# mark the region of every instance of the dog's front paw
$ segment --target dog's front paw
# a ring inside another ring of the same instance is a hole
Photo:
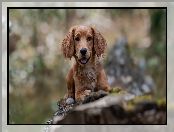
[[[86,96],[90,95],[91,91],[92,90],[85,90],[84,93],[85,97]]]
[[[87,96],[89,96],[91,92],[91,90],[86,90],[82,92],[77,95],[76,100],[81,102],[82,101],[83,102]]]

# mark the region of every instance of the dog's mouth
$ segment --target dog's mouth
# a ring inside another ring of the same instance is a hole
[[[89,58],[83,57],[80,59],[79,58],[79,62],[82,64],[85,64],[89,61],[90,57]]]

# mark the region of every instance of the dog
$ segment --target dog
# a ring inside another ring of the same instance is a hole
[[[62,49],[64,57],[67,58],[71,59],[73,56],[75,59],[75,63],[68,73],[66,78],[67,86],[67,96],[68,98],[72,98],[76,100],[84,100],[85,96],[89,95],[91,93],[89,92],[94,92],[99,90],[103,90],[109,93],[110,89],[109,85],[107,81],[107,77],[101,63],[101,59],[100,59],[103,55],[107,46],[106,40],[104,38],[99,31],[98,31],[94,28],[90,26],[78,25],[80,26],[75,26],[71,28],[66,36],[62,42]]]

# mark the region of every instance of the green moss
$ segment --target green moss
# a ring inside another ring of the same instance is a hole
[[[138,103],[144,101],[152,101],[153,99],[152,95],[144,95],[142,96],[137,96],[132,100],[134,103]]]
[[[135,109],[137,103],[139,103],[145,101],[153,101],[153,99],[151,95],[145,95],[141,96],[137,96],[133,99],[129,101],[125,102],[124,102],[123,106],[126,111],[131,111]]]
[[[119,94],[120,95],[128,93],[127,92],[127,91],[120,87],[116,87],[112,88],[112,90],[110,92],[110,94],[114,95],[118,95]]]
[[[157,100],[157,103],[159,106],[166,105],[166,99],[165,98],[161,98]]]

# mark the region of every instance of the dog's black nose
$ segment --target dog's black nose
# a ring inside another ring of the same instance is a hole
[[[86,54],[87,50],[86,48],[82,48],[80,51],[81,54],[84,55]]]

